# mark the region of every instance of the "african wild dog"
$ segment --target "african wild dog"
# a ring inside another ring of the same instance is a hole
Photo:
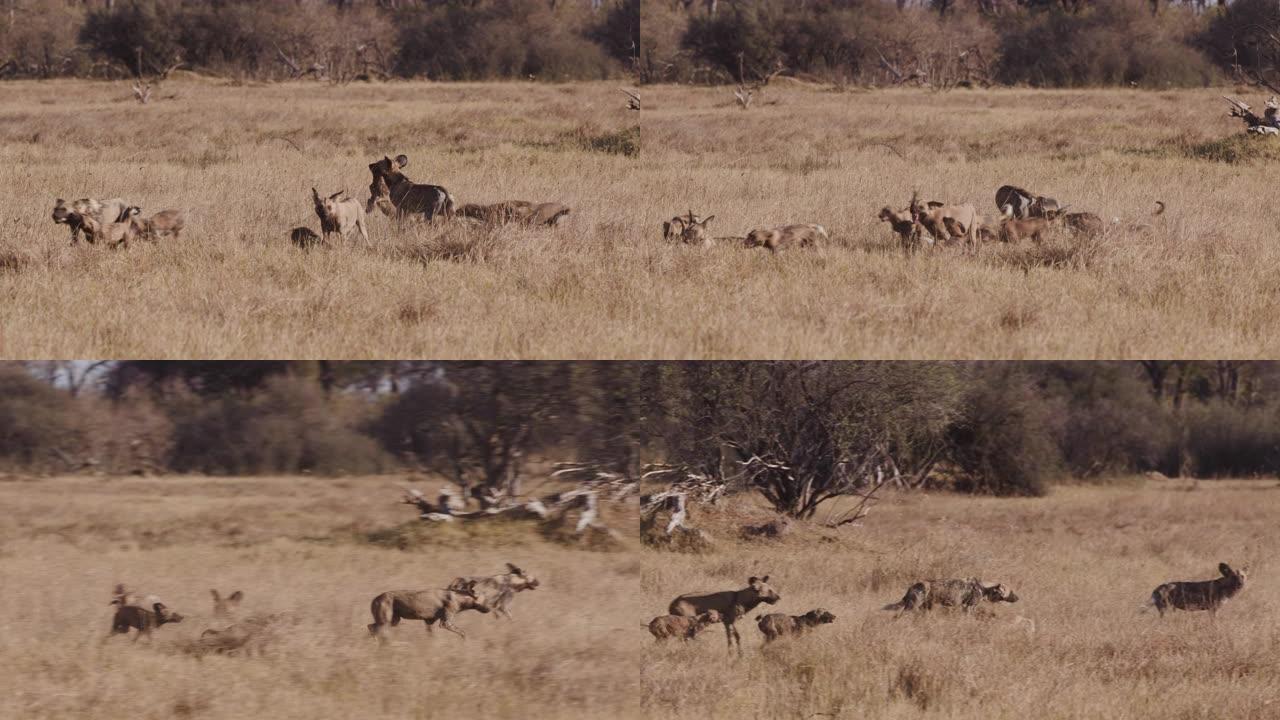
[[[833,623],[836,618],[833,614],[822,608],[818,608],[797,616],[790,616],[782,613],[766,614],[757,617],[757,624],[760,631],[764,634],[766,643],[775,640],[784,635],[798,635],[821,624]]]
[[[907,591],[902,600],[884,607],[884,610],[908,611],[917,610],[931,611],[934,607],[959,607],[968,612],[982,601],[993,602],[1018,602],[1018,596],[1004,584],[986,584],[976,578],[960,579],[928,580],[915,583]]]
[[[76,244],[82,231],[87,242],[93,245],[103,234],[104,230],[110,225],[128,221],[130,207],[127,202],[119,198],[100,200],[89,198],[75,200],[69,206],[64,199],[57,198],[52,213],[52,218],[55,223],[68,225],[71,233],[71,244]]]
[[[379,205],[385,214],[400,217],[420,215],[429,222],[437,217],[452,218],[456,209],[454,199],[444,187],[414,183],[402,173],[402,169],[407,166],[408,157],[402,154],[393,159],[386,157],[369,165],[372,176],[370,196],[364,211],[371,213],[375,205]]]
[[[660,642],[669,638],[678,637],[685,641],[695,638],[701,631],[710,625],[722,622],[719,612],[715,610],[709,610],[692,617],[686,616],[668,615],[655,617],[647,626],[656,641]]]
[[[134,640],[143,635],[150,636],[151,631],[164,624],[181,622],[184,618],[179,613],[171,612],[163,603],[155,602],[149,609],[134,605],[121,605],[116,611],[112,621],[111,634],[127,634],[131,628],[138,629]]]
[[[998,189],[996,195],[996,204],[1002,215],[1019,219],[1026,218],[1051,218],[1061,211],[1058,201],[1052,198],[1035,195],[1021,188],[1005,185]]]
[[[473,588],[469,587],[464,591],[447,590],[391,591],[382,593],[375,597],[371,603],[372,623],[368,625],[369,632],[383,641],[384,627],[398,625],[401,619],[423,620],[428,633],[437,621],[446,629],[465,639],[465,633],[450,622],[453,616],[465,610],[474,610],[484,613],[490,612],[490,608],[474,595]]]
[[[746,247],[764,247],[775,253],[793,247],[806,247],[813,246],[820,239],[825,240],[830,238],[824,226],[813,224],[795,224],[766,229],[752,229],[746,237],[745,242]]]
[[[358,231],[364,241],[366,246],[370,245],[364,211],[356,199],[342,197],[346,191],[339,191],[323,199],[313,186],[312,190],[315,211],[320,221],[322,233],[327,241],[332,234],[344,238],[353,230]]]
[[[710,610],[717,610],[725,627],[727,641],[731,649],[735,641],[741,651],[741,638],[734,625],[739,618],[748,613],[761,603],[775,604],[782,598],[768,583],[769,575],[762,577],[754,577],[749,578],[747,587],[736,591],[724,591],[706,594],[690,594],[677,597],[669,606],[669,614],[688,617],[695,617]]]
[[[1167,609],[1191,610],[1208,610],[1214,614],[1224,602],[1242,590],[1246,579],[1246,569],[1236,571],[1226,563],[1220,563],[1219,568],[1221,577],[1206,581],[1178,581],[1165,583],[1154,589],[1148,604],[1156,607],[1162,617]]]
[[[508,607],[515,594],[522,591],[535,589],[540,585],[539,580],[511,563],[505,563],[509,573],[490,576],[457,577],[447,589],[462,592],[469,591],[500,616],[512,619]]]

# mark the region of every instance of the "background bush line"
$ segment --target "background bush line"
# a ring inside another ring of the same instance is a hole
[[[0,365],[0,469],[30,473],[366,474],[416,469],[434,470],[462,484],[519,493],[527,457],[590,460],[635,474],[642,463],[668,460],[726,476],[726,446],[758,453],[805,451],[788,462],[820,472],[836,472],[831,462],[883,447],[905,473],[920,467],[932,486],[986,494],[1043,494],[1053,482],[1074,478],[1104,478],[1146,471],[1200,478],[1280,474],[1280,363],[1227,361],[896,363],[700,362],[257,362],[11,362]],[[828,398],[819,411],[798,392]]]
[[[638,41],[639,0],[272,0],[6,0],[0,8],[0,77],[125,77],[136,74],[157,75],[181,61],[183,68],[237,78],[275,80],[304,77],[343,81],[397,77],[442,80],[532,79],[556,81],[604,79],[625,73]]]
[[[888,85],[923,82],[933,86],[1020,84],[1042,87],[1130,85],[1152,88],[1201,86],[1258,72],[1277,83],[1280,50],[1280,7],[1268,0],[1233,0],[1223,3],[1200,0],[811,0],[803,4],[780,0],[654,0],[642,6],[642,38],[638,66],[642,79],[652,82],[730,82],[759,80],[780,66],[797,75],[841,83]]]

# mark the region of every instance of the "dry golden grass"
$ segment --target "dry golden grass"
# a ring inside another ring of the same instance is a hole
[[[0,211],[0,357],[564,358],[737,357],[983,358],[1258,357],[1276,354],[1280,258],[1262,188],[1273,185],[1268,164],[1192,159],[1195,144],[1240,133],[1215,90],[1161,93],[1130,91],[835,91],[793,83],[769,88],[748,112],[737,109],[727,88],[648,87],[644,113],[627,112],[614,84],[235,85],[188,76],[165,85],[152,105],[138,106],[123,83],[7,82],[0,118],[0,185],[15,190]],[[462,203],[520,198],[563,201],[574,208],[565,226],[555,231],[401,231],[380,214],[370,219],[375,244],[301,254],[286,242],[291,226],[315,223],[308,188],[367,195],[369,160],[398,151],[410,155],[410,177],[447,186]],[[1157,198],[1170,206],[1149,233],[1114,232],[1095,245],[1055,239],[1042,248],[990,248],[977,260],[948,250],[904,258],[875,214],[883,204],[904,205],[915,186],[927,197],[969,202],[994,215],[994,189],[1010,181],[1110,218],[1145,222]],[[154,209],[171,206],[191,209],[188,238],[120,251],[67,245],[66,230],[48,219],[54,197],[120,196]],[[659,223],[690,208],[716,217],[715,234],[740,236],[753,226],[807,220],[825,225],[834,235],[830,248],[775,257],[734,247],[686,248],[662,243]],[[642,122],[644,150],[636,157],[590,149],[590,138],[607,138]],[[1242,147],[1200,148],[1199,156],[1230,156]]]
[[[440,543],[402,552],[359,541],[360,533],[395,525],[412,517],[387,478],[106,479],[62,478],[29,482],[0,482],[0,584],[4,589],[4,641],[0,654],[0,716],[8,718],[279,718],[426,717],[527,718],[637,717],[639,712],[637,619],[643,611],[635,596],[641,566],[634,551],[595,554],[543,542],[537,535],[511,526],[493,525],[469,539],[442,527]],[[428,636],[420,622],[406,622],[388,632],[391,643],[382,648],[368,635],[369,602],[381,590],[441,587],[458,574],[499,572],[508,560],[539,576],[541,588],[519,594],[512,605],[514,622],[468,611],[456,617],[468,640],[438,629]],[[209,588],[245,591],[240,615],[293,612],[286,634],[262,656],[191,655],[183,649],[205,629],[227,625],[213,617]],[[187,619],[158,629],[151,642],[106,636],[111,620],[110,592],[117,581],[157,595]]]
[[[629,112],[614,82],[555,86],[540,84],[237,85],[188,77],[165,84],[149,106],[134,103],[127,84],[66,81],[6,83],[0,118],[0,185],[11,199],[0,210],[0,355],[7,357],[366,358],[417,357],[489,357],[611,354],[614,341],[632,335],[626,321],[641,310],[618,281],[641,234],[640,213],[626,185],[635,156],[612,151],[637,142],[638,113]],[[573,211],[556,231],[510,228],[496,233],[399,229],[380,213],[371,218],[372,253],[353,240],[335,250],[303,253],[290,246],[287,233],[296,225],[318,226],[310,201],[310,188],[368,198],[369,162],[396,152],[410,156],[409,177],[446,186],[460,203],[521,199],[564,202]],[[102,247],[69,246],[67,229],[49,219],[55,197],[123,197],[152,211],[175,206],[192,212],[184,239],[112,252]]]
[[[1274,620],[1280,609],[1280,584],[1270,560],[1280,542],[1280,484],[1268,481],[1186,483],[1181,481],[1137,482],[1125,486],[1060,488],[1043,499],[979,499],[946,495],[887,496],[862,527],[834,531],[806,523],[784,540],[747,542],[735,539],[738,525],[767,516],[756,503],[735,496],[724,509],[695,512],[692,521],[717,537],[717,550],[702,556],[647,552],[642,583],[646,621],[684,591],[742,588],[748,576],[768,573],[782,600],[740,623],[743,656],[727,656],[723,631],[713,627],[693,643],[652,644],[643,656],[642,704],[650,718],[1185,718],[1274,718],[1280,714],[1280,633]],[[923,578],[976,576],[1010,585],[1021,598],[1017,604],[999,604],[993,618],[944,613],[897,618],[880,608],[901,598],[909,584]],[[1159,582],[1213,578],[1220,560],[1251,568],[1247,588],[1218,613],[1178,613],[1162,619],[1141,607]],[[821,606],[837,615],[835,623],[764,649],[754,618],[762,612],[800,613]]]
[[[833,233],[833,248],[774,259],[733,249],[686,250],[669,279],[671,303],[698,309],[684,333],[689,354],[756,357],[959,358],[1085,358],[1274,356],[1280,293],[1274,214],[1261,208],[1260,188],[1274,184],[1274,163],[1229,164],[1189,158],[1188,151],[1199,142],[1240,134],[1240,123],[1227,117],[1221,89],[1187,92],[990,90],[937,93],[921,90],[837,91],[793,82],[770,86],[748,111],[737,108],[729,88],[648,88],[643,122],[644,150],[632,187],[647,199],[645,225],[653,233],[663,220],[689,209],[717,217],[710,227],[717,235],[742,236],[752,227],[816,221]],[[995,189],[1006,182],[1056,197],[1077,210],[1154,225],[1151,233],[1113,232],[1097,244],[1080,247],[1060,237],[1044,248],[987,248],[977,260],[950,250],[904,258],[877,212],[885,205],[902,208],[917,187],[924,198],[973,203],[988,219],[996,214]],[[1156,221],[1150,218],[1156,200],[1166,201],[1169,211]],[[1274,137],[1252,145],[1261,151],[1280,149]]]

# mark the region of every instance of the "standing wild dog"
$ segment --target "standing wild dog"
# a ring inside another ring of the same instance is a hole
[[[996,204],[1002,215],[1010,216],[1018,219],[1029,218],[1052,218],[1061,211],[1058,201],[1052,198],[1036,195],[1020,188],[1008,184],[999,188],[996,193]]]
[[[55,223],[68,225],[71,233],[71,245],[76,244],[82,232],[87,242],[93,244],[101,237],[104,229],[111,224],[126,222],[129,216],[128,211],[130,207],[127,202],[119,198],[100,200],[86,198],[73,201],[69,206],[64,199],[57,198],[51,217]]]
[[[490,576],[457,577],[448,587],[449,591],[470,592],[492,610],[496,611],[497,615],[512,619],[508,607],[515,594],[522,591],[536,589],[540,583],[536,578],[511,563],[506,563],[509,573]]]
[[[313,199],[316,213],[320,220],[322,232],[326,240],[333,234],[344,238],[353,230],[357,230],[364,240],[366,247],[371,246],[366,228],[365,212],[356,199],[342,197],[346,191],[340,191],[323,199],[313,186]]]
[[[832,623],[836,618],[833,614],[822,608],[817,608],[802,615],[792,616],[781,613],[766,614],[757,617],[758,629],[764,634],[766,643],[773,641],[784,635],[798,635],[819,625]]]
[[[1018,596],[1005,585],[997,583],[988,585],[976,578],[931,580],[917,582],[908,589],[902,600],[884,607],[884,610],[908,611],[917,610],[928,611],[936,607],[961,607],[966,613],[982,602],[1018,602]]]
[[[149,609],[134,605],[121,605],[115,612],[112,623],[111,634],[127,634],[131,628],[138,629],[134,640],[143,635],[150,637],[150,632],[164,624],[181,622],[184,618],[180,614],[172,612],[162,603],[156,602]]]
[[[1167,609],[1189,610],[1208,610],[1214,614],[1224,602],[1242,590],[1246,579],[1246,569],[1236,571],[1224,562],[1218,566],[1221,577],[1206,581],[1178,581],[1165,583],[1154,589],[1148,604],[1155,606],[1162,617]]]
[[[669,615],[694,617],[711,610],[717,611],[725,628],[728,645],[732,648],[736,640],[739,651],[741,651],[741,638],[735,626],[736,621],[763,603],[776,604],[782,596],[768,585],[769,575],[762,578],[754,576],[748,579],[748,587],[735,591],[725,591],[706,594],[688,594],[677,597],[669,606]]]
[[[392,591],[381,593],[372,600],[371,607],[373,622],[367,626],[371,634],[383,641],[383,630],[387,625],[396,626],[402,619],[423,620],[427,631],[431,632],[434,623],[439,622],[441,626],[465,639],[465,633],[450,622],[453,616],[465,610],[474,610],[484,613],[490,612],[490,608],[473,594],[473,587],[465,591],[444,590]]]
[[[372,176],[370,188],[370,197],[365,210],[371,213],[375,204],[380,206],[385,214],[400,217],[420,215],[429,222],[439,216],[447,219],[453,217],[456,207],[454,200],[445,188],[439,186],[413,183],[401,170],[409,164],[407,155],[398,155],[394,160],[386,157],[369,165]]]
[[[710,625],[721,622],[720,614],[715,610],[709,610],[694,617],[671,615],[655,617],[647,626],[650,632],[658,642],[675,637],[680,637],[684,642],[694,638],[704,629]]]

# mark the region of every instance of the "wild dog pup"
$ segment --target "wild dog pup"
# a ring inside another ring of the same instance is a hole
[[[721,617],[718,611],[713,609],[691,617],[686,616],[668,615],[655,617],[647,626],[656,641],[660,642],[671,638],[678,637],[685,641],[695,638],[702,630],[711,625],[721,622]]]
[[[1218,566],[1221,577],[1206,581],[1178,581],[1165,583],[1155,588],[1148,604],[1155,606],[1161,616],[1169,609],[1188,610],[1208,610],[1215,614],[1224,602],[1238,593],[1244,588],[1247,573],[1245,569],[1237,571],[1224,562]]]
[[[884,607],[883,610],[906,611],[918,610],[927,611],[936,607],[961,608],[967,612],[982,602],[1018,602],[1018,597],[1011,589],[1001,583],[987,584],[976,578],[931,580],[917,582],[908,589],[902,600]]]
[[[300,249],[306,250],[319,245],[323,244],[322,240],[314,231],[304,226],[294,227],[290,234],[290,239],[291,243]]]
[[[832,623],[836,619],[833,614],[822,608],[817,608],[802,615],[792,616],[781,613],[766,614],[757,617],[758,629],[764,634],[766,644],[785,635],[799,635],[819,625]]]

